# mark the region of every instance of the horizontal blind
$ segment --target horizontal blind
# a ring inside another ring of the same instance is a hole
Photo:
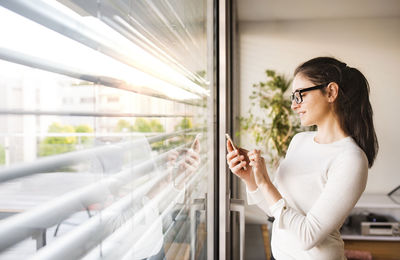
[[[43,259],[128,259],[161,258],[174,259],[178,256],[200,259],[205,257],[205,218],[204,207],[193,203],[200,200],[204,204],[211,159],[206,148],[213,133],[209,128],[210,82],[207,69],[206,1],[87,1],[71,0],[49,1],[8,1],[0,0],[0,32],[3,36],[0,42],[0,94],[0,118],[2,122],[0,129],[0,251],[0,257]]]

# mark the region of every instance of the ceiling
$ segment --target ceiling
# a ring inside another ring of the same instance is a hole
[[[237,0],[238,21],[274,21],[287,20],[310,19],[332,19],[355,18],[391,18],[395,17],[400,18],[400,0],[313,0]]]

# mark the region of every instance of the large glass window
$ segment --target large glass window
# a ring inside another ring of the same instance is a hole
[[[208,32],[207,0],[156,0],[152,1],[106,0],[89,1],[83,0],[41,0],[29,1],[0,1],[0,249],[0,259],[25,259],[29,257],[42,259],[205,259],[207,250],[206,197],[212,161],[209,148],[212,141],[213,109],[211,99],[210,43],[212,36]]]

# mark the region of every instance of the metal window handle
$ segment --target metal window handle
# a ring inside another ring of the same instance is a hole
[[[38,250],[45,246],[46,246],[46,234],[47,230],[46,228],[44,229],[39,229],[33,234],[32,238],[36,240],[36,249]]]
[[[190,218],[191,246],[191,260],[195,260],[196,246],[197,238],[196,234],[197,234],[196,230],[197,226],[197,222],[196,213],[199,211],[205,211],[206,209],[206,198],[203,198],[199,199],[194,199],[192,205],[191,204]]]
[[[239,212],[239,216],[240,234],[240,260],[244,260],[244,255],[245,235],[245,217],[244,212],[245,208],[244,204],[244,200],[236,199],[231,199],[230,202],[230,211],[232,211]]]

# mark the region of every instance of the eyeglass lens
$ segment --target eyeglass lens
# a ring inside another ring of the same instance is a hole
[[[300,104],[302,101],[301,93],[299,92],[295,92],[293,93],[292,93],[291,97],[291,101],[293,101],[293,100],[298,104]]]

